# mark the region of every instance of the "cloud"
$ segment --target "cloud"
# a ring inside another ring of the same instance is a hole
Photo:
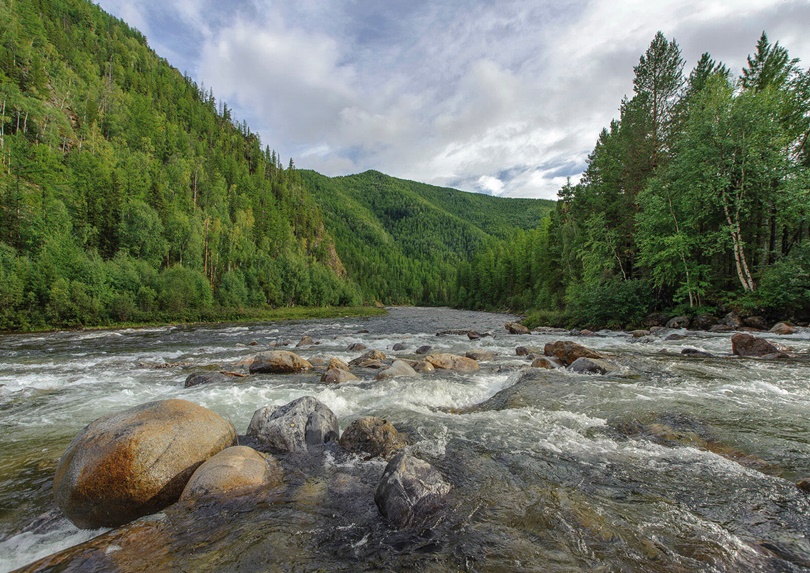
[[[506,0],[495,3],[480,0],[412,1],[324,3],[316,0],[278,3],[267,0],[242,0],[230,3],[141,0],[102,0],[102,5],[142,28],[158,51],[209,87],[284,157],[293,156],[297,165],[333,175],[375,169],[400,177],[507,196],[536,196],[552,198],[569,177],[577,181],[600,130],[616,117],[622,96],[632,93],[633,68],[658,29],[679,42],[689,69],[706,50],[738,72],[763,29],[806,63],[810,58],[810,40],[802,24],[810,19],[810,4],[801,0],[618,0]]]

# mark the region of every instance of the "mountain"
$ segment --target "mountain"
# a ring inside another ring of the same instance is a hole
[[[319,206],[349,277],[359,284],[365,297],[393,304],[433,304],[449,302],[458,264],[469,259],[489,244],[514,237],[518,231],[533,229],[545,215],[553,209],[554,201],[500,198],[399,179],[374,171],[348,176],[330,178],[311,171],[301,171],[304,185]]]

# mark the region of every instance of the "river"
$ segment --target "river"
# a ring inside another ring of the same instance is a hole
[[[795,357],[771,362],[731,356],[730,335],[680,331],[680,340],[605,332],[583,338],[561,333],[509,335],[502,326],[511,316],[444,309],[392,308],[388,316],[266,324],[197,326],[0,336],[0,571],[8,571],[105,533],[75,529],[54,507],[51,489],[54,469],[65,447],[79,430],[97,417],[157,399],[182,398],[210,408],[231,421],[242,435],[255,409],[312,394],[335,411],[342,429],[360,415],[381,415],[410,437],[412,454],[431,462],[453,486],[445,518],[429,531],[390,530],[374,506],[373,491],[386,464],[327,453],[301,472],[290,472],[285,492],[224,508],[208,506],[186,515],[167,509],[160,535],[144,541],[140,554],[109,547],[121,571],[510,571],[575,572],[810,571],[810,496],[796,488],[795,481],[810,477],[810,329],[788,336],[762,335],[791,347]],[[319,344],[297,350],[304,358],[335,356],[347,361],[362,353],[346,350],[357,341],[392,356],[412,357],[417,346],[431,345],[436,353],[488,349],[497,355],[476,374],[441,373],[376,382],[372,372],[359,381],[326,387],[315,373],[282,376],[258,375],[229,383],[183,388],[188,373],[216,364],[226,369],[274,342],[299,339],[310,334]],[[620,372],[602,376],[533,369],[514,350],[519,345],[540,347],[553,340],[574,340],[609,356]],[[471,329],[494,335],[472,341],[460,335],[436,336],[438,330]],[[681,355],[686,347],[712,353],[712,358]]]

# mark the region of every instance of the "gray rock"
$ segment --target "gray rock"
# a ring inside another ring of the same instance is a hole
[[[690,318],[687,316],[679,316],[671,319],[667,322],[666,326],[667,328],[676,329],[688,328],[691,322]]]
[[[338,439],[339,431],[338,421],[335,415],[328,407],[312,396],[304,396],[278,408],[264,407],[255,412],[247,430],[248,435],[280,452],[295,452],[306,451],[313,446],[319,446]]]
[[[56,502],[67,518],[80,528],[116,527],[143,516],[154,513],[177,501],[190,477],[203,462],[235,442],[237,435],[232,424],[212,411],[184,400],[170,399],[145,404],[99,418],[84,428],[72,441],[58,463],[54,479],[54,491]]]
[[[660,327],[665,326],[668,321],[667,316],[661,313],[650,313],[644,320],[644,326],[651,327],[655,326]]]
[[[700,330],[708,330],[718,322],[716,317],[712,315],[708,314],[697,314],[692,321],[691,326],[693,329]]]
[[[398,529],[413,526],[423,526],[433,518],[442,508],[451,487],[436,469],[428,463],[404,453],[399,453],[391,460],[386,467],[375,494],[375,502],[381,513],[392,526]]]
[[[764,318],[760,316],[748,316],[743,321],[746,326],[759,330],[768,330],[767,324]]]
[[[366,350],[367,348],[366,344],[361,343],[357,342],[359,343],[354,343],[349,345],[347,349],[347,351],[353,351],[351,352]]]
[[[517,346],[514,353],[518,356],[528,356],[534,354],[543,354],[543,349],[535,347]]]
[[[486,361],[491,361],[495,359],[494,353],[490,351],[480,349],[477,349],[466,352],[466,358],[470,358],[479,362]]]
[[[393,345],[392,350],[395,351],[402,351],[406,349],[407,345],[403,343],[397,343]]]
[[[676,333],[672,333],[665,337],[666,342],[667,341],[678,341],[682,340],[686,338],[686,336],[681,334]]]
[[[743,324],[741,319],[736,313],[732,311],[727,314],[720,322],[720,324],[730,327],[733,329],[739,329]]]
[[[686,356],[703,357],[713,357],[714,355],[710,353],[698,349],[690,348],[685,348],[681,350],[681,354]]]
[[[419,375],[409,364],[401,360],[395,360],[389,367],[379,372],[375,378],[378,380],[382,380],[400,377],[411,377]]]
[[[423,345],[418,348],[415,353],[418,355],[425,355],[431,352],[432,348],[432,346],[428,345]]]
[[[359,378],[349,371],[341,368],[330,368],[321,376],[320,381],[327,384],[340,384],[345,382],[358,380]]]
[[[570,371],[581,374],[598,374],[602,375],[619,371],[617,367],[608,361],[601,359],[582,357],[574,361],[568,368]]]
[[[200,385],[207,384],[227,382],[233,380],[233,377],[219,372],[200,372],[189,375],[186,379],[183,386],[187,388]]]
[[[386,358],[385,354],[377,350],[369,350],[369,351],[349,362],[349,365],[364,368],[380,368],[383,362]]]
[[[392,424],[379,417],[363,417],[354,420],[342,434],[340,440],[340,447],[349,452],[370,457],[382,457],[387,458],[407,445],[406,440],[398,432]]]
[[[311,337],[307,335],[307,336],[302,337],[300,341],[297,343],[296,347],[302,347],[315,345],[316,343],[312,337]]]

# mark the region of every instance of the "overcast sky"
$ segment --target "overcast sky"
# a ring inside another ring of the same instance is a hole
[[[803,0],[326,0],[101,0],[98,5],[145,33],[152,48],[227,103],[272,148],[302,167],[333,176],[375,169],[397,177],[505,196],[554,198],[568,176],[577,181],[600,130],[617,116],[621,97],[632,92],[632,69],[658,30],[679,43],[689,71],[704,50],[739,73],[763,29],[806,67],[810,64],[810,2]]]

